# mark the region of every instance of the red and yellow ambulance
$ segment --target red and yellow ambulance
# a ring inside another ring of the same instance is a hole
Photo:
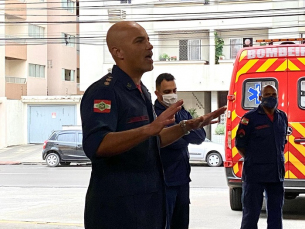
[[[293,42],[283,42],[286,44],[261,46],[244,48],[239,51],[235,61],[229,92],[227,99],[227,106],[225,152],[226,156],[224,166],[225,166],[228,185],[230,189],[230,204],[232,210],[241,210],[241,196],[242,190],[241,180],[243,160],[235,146],[236,131],[241,118],[246,112],[258,106],[260,92],[263,86],[267,84],[273,84],[278,90],[278,108],[287,113],[289,125],[287,138],[288,142],[285,148],[285,169],[286,169],[284,186],[285,186],[285,198],[295,198],[301,193],[305,193],[305,44],[293,44]],[[263,40],[269,42],[285,41],[286,39],[271,40]],[[301,38],[293,40],[304,40]]]

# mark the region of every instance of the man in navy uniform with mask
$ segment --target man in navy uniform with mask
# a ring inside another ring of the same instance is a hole
[[[241,120],[237,131],[235,144],[239,152],[244,158],[244,163],[242,176],[243,182],[242,205],[243,203],[243,215],[241,229],[257,229],[257,224],[262,206],[263,200],[263,193],[265,192],[267,212],[267,219],[268,229],[282,229],[282,210],[284,199],[284,189],[283,184],[285,172],[284,157],[284,149],[287,142],[286,138],[287,132],[288,122],[286,114],[277,108],[278,100],[277,89],[271,85],[267,85],[263,87],[260,98],[261,104],[256,108],[250,111],[243,116]]]
[[[191,131],[178,140],[160,150],[161,161],[163,166],[166,186],[166,217],[167,223],[166,229],[187,229],[189,224],[189,206],[190,202],[189,193],[190,171],[188,144],[190,143],[195,144],[199,144],[204,141],[206,134],[203,128],[199,128]],[[163,73],[158,76],[156,80],[156,89],[155,93],[157,97],[155,104],[155,111],[158,117],[163,112],[171,105],[177,102],[177,89],[174,76],[168,73]],[[182,107],[175,115],[175,123],[173,125],[193,118],[192,115]]]

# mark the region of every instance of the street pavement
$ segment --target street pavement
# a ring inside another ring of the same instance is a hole
[[[91,167],[87,166],[76,166],[51,168],[41,159],[42,144],[29,144],[0,149],[0,229],[74,229],[83,228],[83,214],[85,194],[87,190]],[[229,206],[229,192],[226,184],[224,172],[222,167],[214,168],[206,166],[198,166],[192,165],[190,200],[191,198],[190,213],[190,229],[223,229],[225,228],[236,229],[240,228],[241,216],[241,211],[232,211]],[[304,228],[305,213],[305,197],[301,196],[294,200],[286,200],[284,207],[284,218],[283,222],[284,228],[289,229],[291,228],[298,229]],[[266,228],[266,212],[264,206],[258,224],[258,228]]]
[[[11,147],[1,148],[0,151],[0,165],[11,164],[9,165],[28,164],[32,163],[35,164],[40,163],[44,163],[44,160],[42,158],[42,150],[43,144],[24,144],[26,145],[9,146]]]

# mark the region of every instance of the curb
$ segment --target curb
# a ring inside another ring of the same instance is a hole
[[[0,165],[20,165],[21,163],[22,162],[10,161],[0,161]]]
[[[25,162],[9,161],[0,161],[0,165],[36,165],[40,164],[42,165],[46,165],[46,163],[44,162]]]

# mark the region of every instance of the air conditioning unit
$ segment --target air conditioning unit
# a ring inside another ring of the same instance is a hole
[[[109,9],[108,12],[108,20],[114,22],[118,21],[122,21],[122,20],[126,19],[126,12],[125,10],[113,9]]]

